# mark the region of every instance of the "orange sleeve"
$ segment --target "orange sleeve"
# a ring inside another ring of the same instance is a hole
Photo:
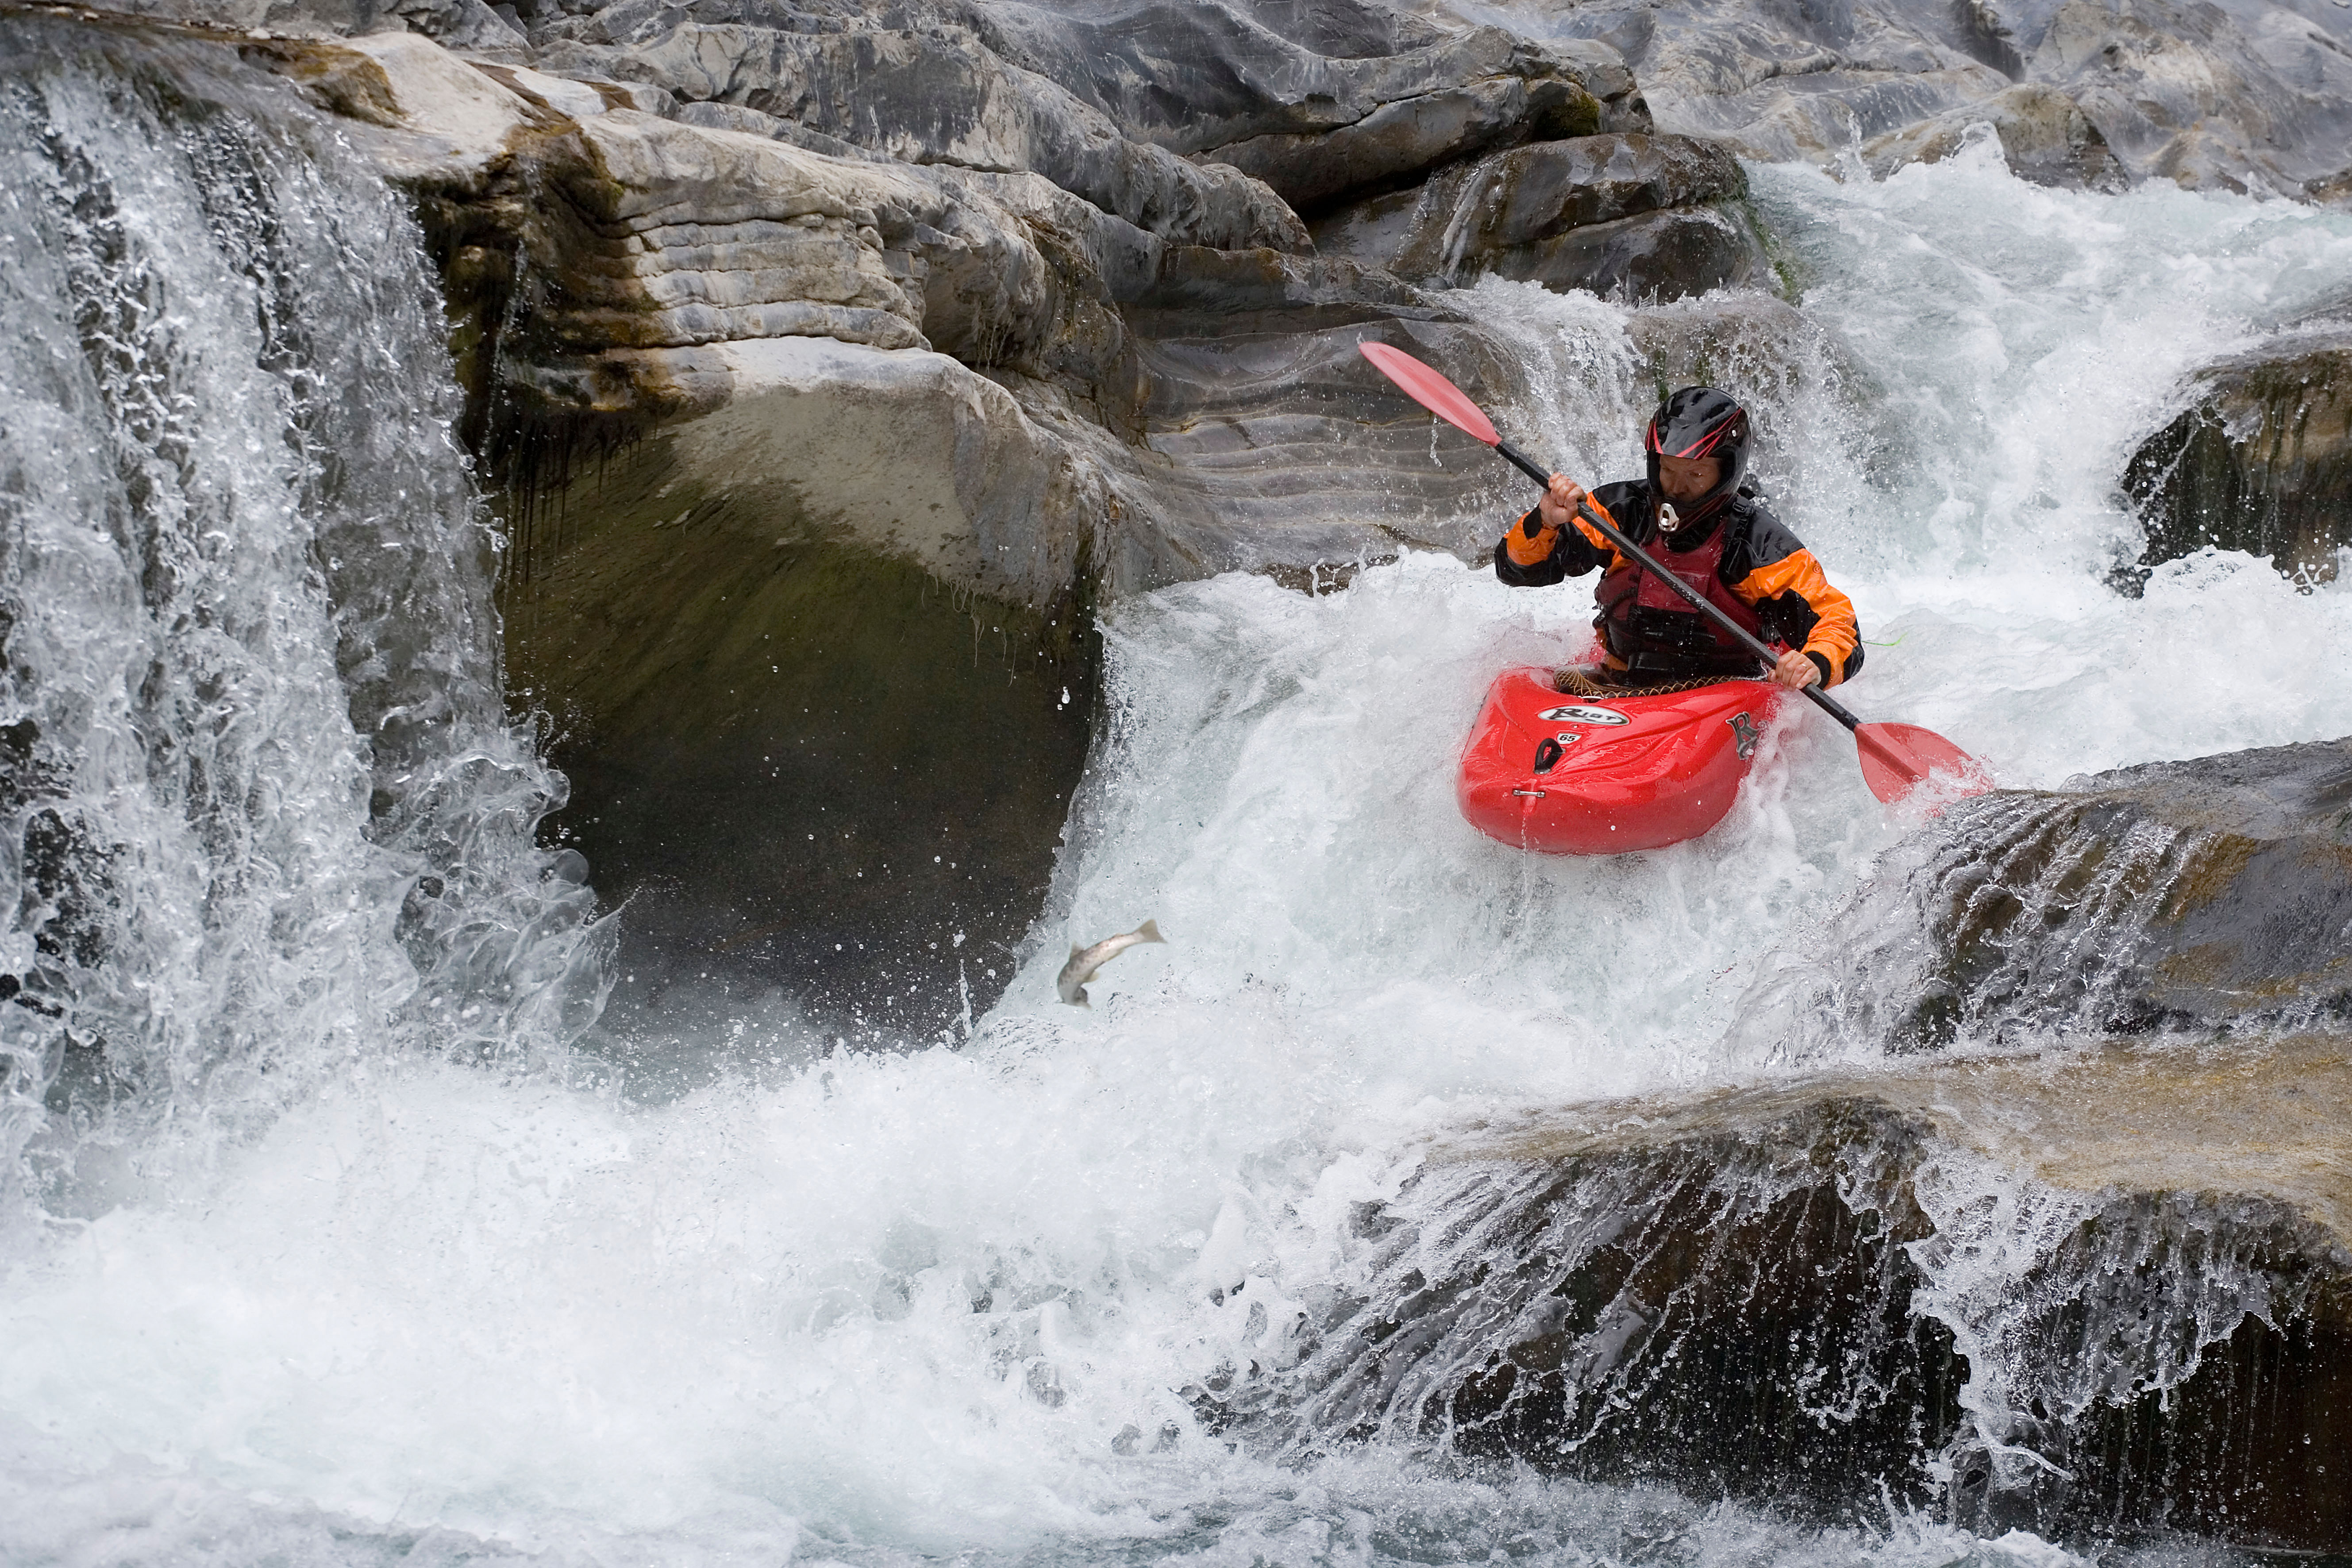
[[[1603,569],[1604,575],[1626,564],[1625,560],[1603,534],[1582,516],[1573,518],[1574,525],[1597,551],[1604,552],[1608,563]],[[1625,531],[1598,499],[1588,492],[1584,503],[1621,532]]]
[[[1816,619],[1801,651],[1821,656],[1830,666],[1830,676],[1825,685],[1833,686],[1844,679],[1849,660],[1858,646],[1858,625],[1851,599],[1830,584],[1810,550],[1799,549],[1767,565],[1758,567],[1733,587],[1736,594],[1751,606],[1792,591],[1811,608]]]

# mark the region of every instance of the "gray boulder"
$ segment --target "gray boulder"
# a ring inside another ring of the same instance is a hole
[[[1633,300],[1673,300],[1716,289],[1750,285],[1769,275],[1759,237],[1741,213],[1708,207],[1682,207],[1571,229],[1549,238],[1496,252],[1486,264],[1493,276],[1541,284],[1557,290],[1579,289]]]
[[[2043,17],[2039,7],[2018,7],[2011,30],[2021,45],[2031,44],[2027,73],[2072,95],[2136,173],[2188,185],[2297,194],[2305,184],[2344,171],[2352,144],[2352,15],[2327,4],[2296,9],[2243,0],[2223,6],[2195,0],[2068,0]]]
[[[1637,73],[1663,127],[1724,138],[1748,157],[1827,159],[1908,127],[1930,140],[1937,121],[2023,83],[2055,89],[2076,103],[2132,178],[2165,177],[2190,185],[2324,196],[2346,175],[2352,140],[2352,12],[2330,4],[2266,0],[1843,0],[1795,7],[1727,0],[1675,0],[1657,7],[1601,1],[1564,10],[1511,7],[1503,17],[1538,42],[1584,37],[1612,45]]]
[[[2337,1391],[2352,1374],[2352,1216],[2338,1128],[2352,1101],[2346,1036],[2216,1040],[2199,1049],[2098,1048],[1849,1070],[1751,1087],[1509,1114],[1436,1138],[1402,1191],[1358,1209],[1347,1279],[1269,1306],[1268,1332],[1185,1392],[1228,1433],[1298,1460],[1367,1441],[1614,1484],[1654,1483],[1683,1495],[1694,1514],[1727,1494],[1819,1521],[1904,1505],[1987,1538],[2018,1528],[2073,1545],[2160,1528],[2319,1556],[2352,1548],[2352,1486],[2337,1472],[2347,1426]]]
[[[1380,197],[1337,214],[1316,226],[1317,241],[1325,251],[1364,258],[1412,279],[1455,281],[1487,273],[1553,288],[1671,299],[1752,281],[1765,271],[1760,246],[1743,217],[1717,207],[1746,196],[1747,182],[1736,159],[1717,142],[1671,135],[1612,134],[1537,143],[1443,170],[1410,196]]]
[[[908,163],[950,165],[998,173],[1034,171],[1129,222],[1182,243],[1303,248],[1305,230],[1279,197],[1233,168],[1192,163],[1160,147],[1129,140],[1104,116],[1043,78],[1004,63],[968,32],[881,31],[807,33],[735,24],[678,26],[651,43],[628,46],[555,43],[541,52],[542,69],[656,85],[684,103],[730,103]]]
[[[1862,149],[1872,174],[1881,179],[1906,164],[1937,163],[1958,151],[1979,125],[1996,138],[2007,165],[2021,178],[2049,186],[2113,192],[2126,188],[2130,181],[2099,130],[2070,97],[2046,85],[2027,84],[2011,87],[1988,99],[1874,139]]]
[[[1903,847],[1833,921],[1813,959],[1760,979],[1742,1001],[1738,1037],[1748,1047],[1801,1060],[1860,1038],[1906,1051],[2098,1034],[2329,1025],[2352,1019],[2351,876],[2352,740],[2262,749],[2116,770],[2059,791],[2001,791],[1958,804]]]
[[[1650,129],[1633,77],[1611,51],[1584,45],[1540,48],[1498,27],[1442,28],[1370,0],[1334,0],[1312,5],[1269,0],[982,0],[990,37],[1008,54],[1105,110],[1129,133],[1205,160],[1229,162],[1265,180],[1297,206],[1316,206],[1364,188],[1402,183],[1450,160],[1526,141],[1607,130]]]
[[[579,806],[569,840],[588,857],[602,898],[627,901],[621,975],[605,1024],[633,1049],[677,1035],[678,1071],[787,975],[794,996],[764,1027],[770,1048],[886,1026],[896,1037],[933,1037],[956,1025],[960,997],[984,1010],[1014,973],[1013,949],[1042,897],[1092,720],[1092,641],[1077,565],[1108,505],[1100,479],[992,382],[943,355],[796,337],[719,348],[734,395],[722,409],[660,429],[570,489],[514,563],[505,600],[509,679],[564,721],[554,749]]]
[[[1566,75],[1543,73],[1535,51],[1512,40],[1507,55],[1486,74],[1464,82],[1383,102],[1353,121],[1304,132],[1275,132],[1209,148],[1198,156],[1229,163],[1261,178],[1300,209],[1325,206],[1357,192],[1403,184],[1455,160],[1520,142],[1589,134],[1603,128],[1600,100]]]
[[[2144,568],[2211,545],[2270,557],[2282,573],[2323,579],[2335,576],[2338,550],[2352,544],[2352,329],[2336,325],[2289,332],[2257,350],[2207,367],[2191,378],[2192,405],[2136,450],[2122,479],[2148,533],[2139,564]]]

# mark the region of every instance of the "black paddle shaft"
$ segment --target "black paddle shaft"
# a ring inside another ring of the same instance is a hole
[[[1778,658],[1769,647],[1729,617],[1723,610],[1677,575],[1663,569],[1649,554],[1587,505],[1580,504],[1579,513],[1620,551],[1653,574],[1769,666],[1777,664]],[[1801,689],[1803,694],[1851,731],[1859,730],[1859,720],[1819,687],[1810,684]],[[1547,489],[1550,476],[1507,443],[1497,440],[1495,450]]]

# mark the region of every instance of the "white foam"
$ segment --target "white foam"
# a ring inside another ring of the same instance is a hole
[[[0,1289],[0,1405],[8,1448],[0,1549],[15,1558],[93,1556],[118,1539],[190,1561],[355,1561],[415,1535],[438,1551],[613,1563],[1157,1555],[1241,1563],[1394,1560],[1437,1541],[1544,1562],[1630,1561],[1672,1539],[1695,1562],[2029,1564],[2071,1561],[2031,1536],[1983,1542],[1900,1515],[1875,1531],[1816,1531],[1640,1490],[1439,1477],[1375,1450],[1299,1473],[1269,1467],[1200,1428],[1179,1391],[1222,1365],[1268,1353],[1286,1302],[1360,1266],[1349,1210],[1396,1190],[1425,1134],[1495,1107],[1549,1104],[1755,1071],[1716,1043],[1754,967],[1777,946],[1803,943],[1892,836],[1834,727],[1802,710],[1776,729],[1732,817],[1705,841],[1618,861],[1535,858],[1478,837],[1453,808],[1454,751],[1492,671],[1572,648],[1590,613],[1580,588],[1520,593],[1448,559],[1413,555],[1312,601],[1246,576],[1187,585],[1118,607],[1108,623],[1115,733],[1094,769],[1036,953],[968,1049],[833,1058],[774,1083],[726,1082],[656,1109],[548,1081],[430,1066],[347,1072],[208,1168],[39,1243]],[[2352,588],[2304,593],[2238,557],[2181,563],[2127,601],[2099,584],[2129,527],[2109,492],[2130,441],[2164,416],[2178,371],[2231,344],[2352,259],[2352,224],[2306,210],[2147,191],[2116,199],[2039,192],[1966,157],[1873,186],[1761,170],[1759,195],[1816,279],[1807,308],[1844,331],[1878,391],[1827,377],[1761,409],[1777,503],[1861,604],[1873,665],[1850,695],[1863,714],[1929,723],[2030,786],[2102,766],[2352,731]],[[1646,387],[1614,306],[1505,285],[1465,295],[1556,361],[1573,393],[1510,417],[1600,473],[1629,471]],[[1154,917],[1168,938],[1106,968],[1090,1014],[1060,1007],[1050,984],[1065,950]]]

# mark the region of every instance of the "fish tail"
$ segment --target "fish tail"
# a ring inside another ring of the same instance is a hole
[[[1164,943],[1164,940],[1158,930],[1155,920],[1148,919],[1138,930],[1135,934],[1144,942]]]

